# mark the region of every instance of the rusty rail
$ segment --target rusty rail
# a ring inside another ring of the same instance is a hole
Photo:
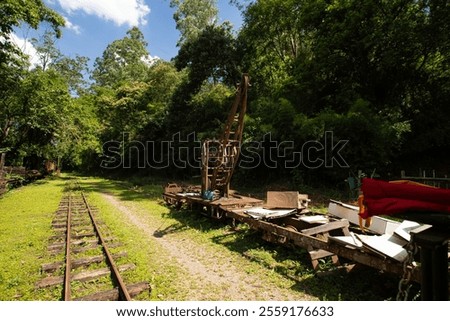
[[[95,220],[90,207],[83,192],[81,192],[82,197],[88,211],[91,220],[98,238],[103,249],[103,251],[107,258],[108,264],[111,268],[113,275],[114,279],[117,281],[119,289],[119,294],[120,298],[124,301],[131,301],[131,297],[123,280],[118,269],[102,235]]]
[[[42,265],[42,271],[47,276],[36,283],[36,288],[44,288],[56,286],[62,286],[61,296],[64,301],[74,300],[89,301],[99,300],[103,301],[110,300],[130,301],[134,297],[145,291],[151,291],[150,283],[142,282],[126,285],[120,273],[135,268],[135,264],[129,263],[118,265],[115,260],[126,257],[127,253],[122,251],[112,254],[111,249],[122,245],[114,241],[112,237],[104,237],[104,227],[97,222],[95,215],[95,209],[90,206],[86,197],[77,184],[76,193],[72,187],[62,199],[58,210],[52,224],[55,234],[50,238],[51,242],[48,246],[49,255],[66,254],[62,260],[48,263]],[[112,282],[112,289],[86,294],[74,293],[75,288],[73,282],[86,282],[108,276],[111,278],[105,282]],[[88,254],[74,259],[73,254],[87,252],[96,249],[102,253]],[[99,264],[99,267],[90,269],[88,267],[93,264]]]
[[[71,242],[71,237],[72,207],[72,196],[69,192],[68,201],[67,217],[66,238],[66,250],[65,257],[66,255],[65,265],[65,269],[64,290],[64,301],[70,301],[71,299]]]

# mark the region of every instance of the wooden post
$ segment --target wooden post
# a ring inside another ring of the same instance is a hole
[[[59,176],[60,176],[61,170],[61,163],[60,165],[61,161],[60,156],[58,156],[57,160],[56,171],[56,175]]]
[[[412,241],[420,248],[421,272],[421,297],[423,301],[447,301],[449,297],[448,288],[448,240],[450,236],[448,232],[444,232],[434,227],[429,227],[423,226],[411,231]]]
[[[2,152],[0,158],[0,179],[3,179],[4,175],[4,172],[3,171],[5,162],[6,152]]]

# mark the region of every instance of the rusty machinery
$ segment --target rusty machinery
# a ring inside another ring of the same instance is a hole
[[[224,127],[223,133],[219,139],[204,141],[202,145],[202,175],[201,194],[199,187],[195,186],[184,188],[174,183],[168,184],[164,190],[163,197],[166,203],[180,207],[184,204],[193,208],[201,208],[204,213],[216,218],[224,217],[248,224],[253,229],[262,231],[267,235],[272,236],[272,241],[307,248],[313,262],[322,256],[338,256],[385,271],[398,275],[405,274],[405,264],[367,250],[349,246],[329,239],[326,235],[349,235],[349,223],[346,218],[336,219],[334,214],[329,213],[329,222],[322,224],[305,227],[298,214],[277,219],[256,219],[245,213],[249,208],[263,206],[263,201],[234,193],[230,189],[230,182],[240,154],[245,115],[247,107],[247,96],[249,85],[249,75],[244,74],[236,92],[236,96]],[[448,268],[448,234],[442,235],[429,230],[411,231],[411,237],[421,251],[421,268],[408,270],[409,276],[406,280],[412,280],[422,283],[422,300],[444,300],[448,298],[447,278]]]
[[[219,140],[205,140],[202,145],[202,177],[201,194],[204,199],[212,200],[215,196],[224,197],[228,197],[230,190],[230,182],[239,157],[244,124],[244,118],[247,107],[247,94],[249,86],[249,78],[248,74],[243,74],[237,89],[236,95],[229,114],[222,134]]]
[[[410,269],[405,263],[387,258],[384,254],[380,255],[370,250],[349,246],[329,239],[328,236],[350,236],[348,218],[337,219],[338,213],[328,215],[329,222],[322,224],[312,224],[308,228],[302,220],[300,213],[277,219],[256,219],[245,213],[249,208],[262,206],[263,201],[234,193],[230,190],[230,182],[240,154],[245,115],[247,107],[247,96],[249,85],[249,75],[244,74],[236,92],[236,96],[225,124],[223,132],[219,139],[213,140],[207,140],[202,143],[202,173],[201,194],[198,186],[184,188],[173,183],[166,186],[164,190],[163,197],[166,203],[180,207],[185,204],[193,208],[201,208],[204,213],[216,218],[224,217],[248,224],[253,229],[263,231],[266,240],[307,248],[314,266],[314,261],[325,256],[341,257],[391,273],[403,276],[400,284],[404,284],[409,288],[411,279],[422,284],[421,295],[423,300],[448,300],[448,229],[444,231],[438,230],[427,225],[411,232],[411,243],[415,243],[420,250],[421,264],[420,269]],[[449,226],[447,214],[444,219],[446,224],[427,222],[441,228]],[[415,215],[415,221],[428,223]],[[425,218],[429,220],[431,215],[427,214]],[[412,258],[408,251],[408,260]]]

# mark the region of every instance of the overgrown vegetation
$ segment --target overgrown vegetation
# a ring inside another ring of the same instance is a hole
[[[450,115],[447,111],[450,103],[450,5],[445,0],[373,0],[361,1],[287,0],[231,1],[241,8],[244,22],[237,32],[229,22],[219,23],[216,1],[208,0],[171,0],[175,21],[180,34],[178,55],[171,61],[151,60],[147,42],[138,27],[132,27],[123,37],[109,44],[89,71],[86,57],[63,55],[56,47],[65,19],[46,7],[43,1],[6,0],[0,5],[0,176],[4,164],[40,168],[45,160],[52,160],[59,166],[106,176],[139,172],[138,176],[125,181],[90,178],[81,179],[81,184],[100,211],[103,220],[127,247],[131,259],[139,268],[128,276],[136,281],[149,280],[154,287],[153,293],[140,299],[188,299],[186,289],[176,287],[187,275],[173,262],[164,262],[159,245],[139,242],[144,232],[124,220],[123,213],[99,196],[104,192],[111,193],[132,208],[142,220],[154,220],[164,226],[158,233],[170,232],[221,251],[234,253],[246,271],[259,273],[276,284],[302,291],[320,299],[339,300],[390,299],[395,291],[392,284],[380,284],[374,271],[361,271],[356,283],[347,274],[317,275],[309,268],[304,251],[280,248],[261,241],[260,236],[243,225],[233,232],[230,226],[203,218],[195,212],[170,210],[160,204],[161,185],[171,178],[192,179],[200,170],[185,163],[195,164],[197,140],[219,136],[240,75],[248,71],[252,82],[242,150],[248,168],[238,167],[234,182],[243,191],[253,192],[252,187],[265,185],[298,190],[309,194],[319,206],[322,196],[344,198],[345,178],[357,169],[391,178],[402,169],[430,168],[447,174],[448,166],[446,151],[450,146]],[[34,284],[40,277],[39,266],[47,260],[46,251],[50,223],[64,188],[64,179],[47,179],[12,191],[0,199],[0,300],[53,300],[59,297],[61,288],[35,291]],[[27,57],[12,42],[11,31],[24,23],[36,29],[44,22],[52,28],[31,41],[41,57],[40,65],[31,67]]]
[[[180,245],[189,240],[189,244],[206,249],[208,253],[214,253],[213,264],[219,268],[221,264],[229,264],[229,259],[250,277],[256,278],[278,289],[283,289],[322,300],[391,300],[396,294],[397,278],[379,274],[376,270],[365,268],[348,273],[336,269],[325,259],[321,264],[322,269],[319,273],[312,270],[306,250],[287,248],[265,242],[259,234],[244,225],[233,226],[226,222],[215,221],[196,212],[171,209],[162,204],[160,197],[162,190],[159,182],[137,182],[111,180],[89,177],[77,177],[81,187],[87,194],[90,204],[98,209],[98,217],[104,224],[109,233],[125,247],[128,255],[124,260],[135,264],[137,268],[123,274],[129,283],[147,281],[152,285],[152,293],[142,293],[136,300],[191,300],[190,294],[196,285],[188,282],[192,276],[173,257],[156,239],[171,235]],[[2,220],[0,238],[2,260],[0,264],[0,300],[60,300],[62,287],[36,290],[33,285],[43,277],[40,271],[41,264],[56,261],[64,258],[51,256],[47,252],[51,231],[50,226],[62,194],[72,178],[64,177],[39,182],[14,190],[0,199],[0,213]],[[203,297],[213,300],[223,300],[227,298],[217,296],[214,286],[226,286],[209,284],[207,289],[203,286],[196,290],[204,292]],[[87,295],[96,289],[96,282],[78,286]],[[140,220],[140,224],[133,222],[124,212],[124,208]],[[104,195],[113,195],[120,203],[114,204],[106,200]],[[146,230],[141,224],[148,224],[156,228]],[[199,253],[197,259],[211,263]],[[198,251],[192,246],[193,255]]]
[[[237,177],[246,182],[283,178],[291,183],[321,186],[339,184],[353,171],[376,172],[385,177],[397,176],[401,169],[412,170],[430,168],[446,174],[445,150],[450,146],[448,105],[450,94],[449,16],[450,6],[443,0],[369,1],[276,0],[232,1],[241,8],[244,22],[240,30],[234,31],[229,22],[219,23],[216,1],[206,0],[171,1],[176,25],[181,34],[178,54],[172,61],[150,60],[148,45],[138,27],[131,28],[123,38],[113,41],[95,61],[94,70],[87,70],[87,57],[67,58],[57,50],[56,41],[64,20],[40,1],[24,7],[21,2],[11,0],[0,5],[1,16],[10,18],[1,21],[0,72],[2,76],[0,108],[0,151],[7,151],[6,163],[38,168],[44,159],[51,159],[65,167],[102,172],[112,169],[128,169],[175,177],[198,175],[198,169],[183,164],[194,159],[193,148],[197,147],[195,140],[218,136],[229,108],[235,85],[244,71],[250,74],[252,83],[243,149],[252,159],[245,159],[252,169],[238,168]],[[25,22],[35,29],[41,22],[49,22],[54,29],[33,42],[41,58],[41,65],[30,70],[27,60],[10,40],[11,29]],[[191,153],[176,149],[167,151],[163,142],[175,140],[174,146],[185,142]],[[332,147],[343,141],[349,141],[342,149]],[[313,149],[304,149],[312,142]]]
[[[150,220],[159,228],[153,233],[157,237],[163,237],[167,234],[175,235],[181,244],[186,238],[200,246],[211,247],[218,257],[227,255],[231,252],[243,270],[251,275],[255,274],[271,283],[274,287],[291,288],[322,300],[389,300],[395,297],[397,289],[397,278],[381,274],[373,269],[361,267],[350,273],[336,270],[329,260],[321,260],[321,269],[318,273],[312,269],[308,254],[304,249],[284,247],[265,242],[258,233],[250,229],[244,224],[233,227],[231,222],[216,221],[196,211],[168,209],[161,201],[162,185],[158,182],[139,177],[130,180],[122,181],[91,179],[81,181],[83,188],[91,189],[91,200],[105,202],[101,197],[95,196],[95,192],[112,193],[145,222]],[[150,259],[146,262],[155,262],[156,266],[150,265],[154,274],[152,299],[190,299],[183,296],[184,291],[182,283],[176,287],[173,277],[179,280],[183,277],[183,271],[171,265],[167,266],[167,259],[162,264],[159,249],[152,249]],[[134,240],[145,236],[132,225],[127,225],[127,234]],[[123,230],[123,215],[118,215],[115,219],[118,228]],[[210,298],[222,300],[227,298],[216,298],[212,292]],[[111,214],[117,213],[117,208]],[[161,274],[161,269],[167,271]],[[382,277],[383,283],[379,282]]]
[[[36,300],[45,299],[45,297],[40,297],[34,288],[34,284],[40,279],[40,265],[45,262],[47,250],[48,239],[51,234],[51,223],[63,192],[64,181],[60,179],[48,179],[35,182],[25,187],[14,189],[0,198],[0,215],[1,219],[0,230],[0,276],[0,300]]]

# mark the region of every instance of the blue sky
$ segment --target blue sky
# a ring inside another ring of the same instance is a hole
[[[59,13],[66,19],[66,26],[63,30],[63,36],[56,44],[64,55],[74,57],[76,54],[90,58],[91,67],[96,57],[100,57],[108,44],[117,39],[123,38],[128,30],[133,26],[138,26],[143,33],[146,40],[149,44],[148,49],[152,57],[158,57],[168,61],[176,55],[178,50],[176,44],[179,38],[179,33],[176,29],[173,17],[174,8],[170,8],[170,0],[44,0],[45,4]],[[228,19],[237,30],[241,25],[242,19],[239,10],[234,6],[229,4],[229,0],[217,0],[220,23]],[[33,49],[30,43],[25,41],[43,34],[42,28],[37,32],[28,28],[24,27],[15,31],[16,43],[33,57]]]

